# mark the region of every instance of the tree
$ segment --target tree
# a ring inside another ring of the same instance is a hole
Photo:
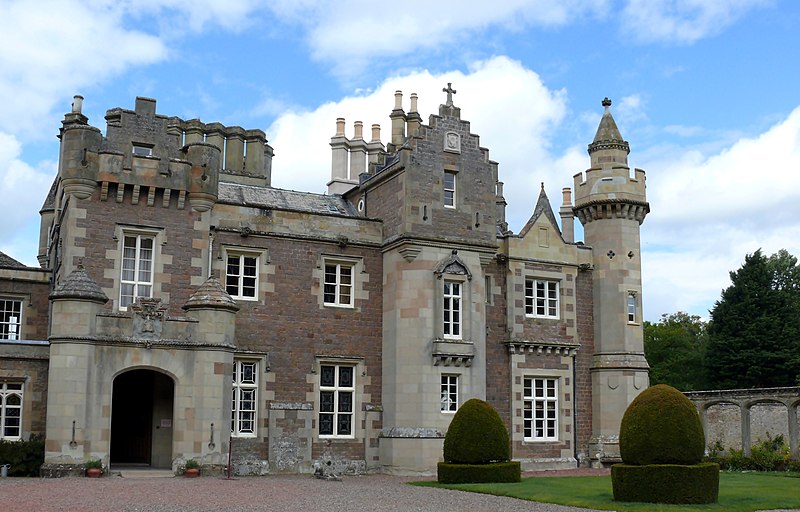
[[[796,258],[783,249],[768,258],[759,250],[747,256],[741,268],[730,273],[732,285],[724,290],[712,310],[708,330],[709,338],[706,361],[710,384],[717,389],[790,386],[798,384],[800,376],[800,271]]]
[[[708,388],[705,376],[704,360],[707,341],[706,325],[699,316],[687,314],[683,311],[668,315],[664,313],[658,323],[644,322],[644,346],[646,357],[650,366],[650,384],[667,384],[682,391],[694,391]]]

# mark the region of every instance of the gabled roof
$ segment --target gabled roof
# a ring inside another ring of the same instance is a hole
[[[50,189],[39,212],[49,210],[54,210],[55,206],[55,199],[57,188],[58,181],[58,177],[54,178],[54,179]]]
[[[23,269],[28,268],[26,265],[18,261],[4,253],[0,250],[0,268],[18,268]]]
[[[531,217],[518,235],[522,237],[530,230],[539,218],[543,215],[547,218],[557,232],[561,235],[561,232],[554,214],[551,205],[544,188],[544,183],[542,183],[540,192],[535,209]]]
[[[338,195],[326,195],[272,188],[221,182],[219,186],[219,192],[218,201],[225,203],[247,206],[314,213],[318,214],[337,215],[351,217],[358,217],[357,211],[351,204]]]

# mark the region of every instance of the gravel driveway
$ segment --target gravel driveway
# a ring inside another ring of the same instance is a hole
[[[410,479],[383,475],[344,477],[342,481],[322,481],[307,475],[293,475],[228,480],[211,477],[193,479],[179,478],[136,478],[108,477],[100,479],[80,478],[45,479],[23,478],[8,478],[0,480],[0,512],[26,511],[152,511],[172,512],[183,511],[340,511],[401,512],[422,511],[455,512],[479,511],[494,512],[559,512],[588,510],[471,493],[406,485]]]

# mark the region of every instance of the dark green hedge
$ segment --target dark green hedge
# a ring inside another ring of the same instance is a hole
[[[30,440],[24,441],[10,441],[4,440],[0,441],[0,465],[10,464],[11,466],[8,472],[8,476],[39,476],[39,470],[44,461],[44,442],[40,437],[32,436]]]
[[[441,483],[453,484],[464,483],[509,483],[520,482],[521,478],[521,469],[519,461],[509,461],[486,464],[453,464],[441,462],[437,464],[438,482]]]
[[[461,406],[452,419],[445,437],[443,452],[444,461],[453,464],[484,464],[492,462],[508,461],[510,457],[510,445],[508,432],[499,415],[487,402],[479,399],[470,399]]]
[[[703,463],[694,465],[669,465],[665,464],[641,465],[616,464],[612,466],[611,471],[614,501],[679,504],[691,504],[714,503],[718,502],[719,486],[719,465],[712,463]]]
[[[675,388],[663,384],[648,388],[636,397],[629,405],[621,421],[619,443],[621,456],[624,463],[635,465],[666,464],[693,465],[701,462],[704,453],[705,439],[701,421],[695,406],[688,398]]]

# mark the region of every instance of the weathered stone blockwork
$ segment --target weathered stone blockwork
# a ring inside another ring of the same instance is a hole
[[[59,174],[43,206],[38,269],[0,263],[0,294],[25,298],[22,336],[42,343],[0,343],[0,378],[26,379],[24,419],[27,433],[46,432],[46,475],[72,474],[90,457],[111,465],[134,463],[181,470],[188,459],[197,459],[203,468],[219,474],[230,450],[234,475],[262,475],[286,472],[432,474],[441,458],[444,435],[458,406],[473,397],[485,399],[497,409],[511,436],[512,456],[529,469],[573,467],[590,456],[604,462],[589,446],[608,441],[641,380],[641,322],[630,322],[623,307],[629,292],[641,293],[637,228],[645,213],[642,171],[623,184],[606,163],[623,164],[617,143],[602,139],[614,130],[599,129],[588,179],[576,181],[576,207],[564,188],[560,227],[543,187],[531,201],[534,213],[518,234],[508,230],[498,166],[453,102],[449,85],[447,102],[424,125],[412,94],[410,111],[403,111],[401,91],[396,92],[390,142],[383,146],[377,124],[367,142],[361,121],[355,121],[353,139],[346,138],[344,119],[337,119],[328,195],[281,190],[271,186],[272,151],[262,131],[160,115],[153,99],[137,98],[134,110],[115,108],[107,111],[105,135],[82,114],[80,97],[63,120]],[[604,249],[609,243],[620,256],[610,266],[595,249],[573,240],[575,214]],[[596,203],[600,193],[612,198],[618,180],[625,208]],[[34,410],[47,404],[47,424]],[[533,395],[535,386],[546,386],[548,395]]]

